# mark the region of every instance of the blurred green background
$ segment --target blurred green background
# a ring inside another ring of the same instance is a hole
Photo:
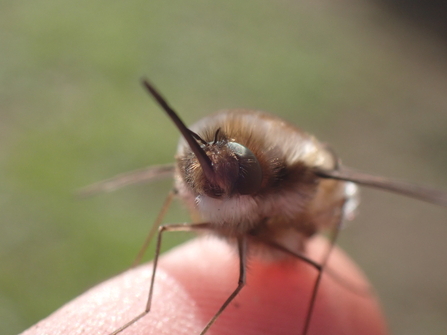
[[[137,1],[106,1],[2,0],[0,6],[0,319],[2,334],[17,334],[88,288],[128,267],[136,254],[170,187],[170,181],[138,186],[81,201],[74,199],[73,190],[122,172],[154,164],[172,162],[179,135],[174,127],[139,85],[140,76],[146,75],[157,85],[188,124],[220,108],[243,107],[261,109],[280,115],[332,144],[347,165],[375,173],[447,188],[447,53],[445,42],[376,6],[362,1],[255,1]],[[377,289],[393,334],[440,334],[447,329],[447,245],[447,213],[445,209],[377,191],[365,190],[359,216],[341,233],[340,243],[366,272]],[[167,216],[167,223],[189,220],[179,204]],[[171,247],[187,237],[172,234],[165,248]]]

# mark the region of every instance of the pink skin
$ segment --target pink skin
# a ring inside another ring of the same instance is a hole
[[[160,258],[151,312],[120,334],[155,334],[198,334],[236,286],[238,277],[238,255],[226,242],[210,237],[202,237],[176,248]],[[247,283],[240,293],[209,330],[207,335],[223,334],[266,335],[301,335],[303,319],[310,297],[310,291],[317,274],[316,270],[303,262],[286,258],[284,260],[269,262],[250,257],[248,264]],[[98,334],[106,335],[142,312],[146,303],[148,289],[152,268],[151,264],[147,264],[126,272],[95,287],[66,305],[21,335]],[[369,284],[359,270],[340,249],[335,248],[331,255],[328,265],[336,275],[324,274],[318,295],[308,335],[346,334],[379,335],[388,333],[382,313],[373,293],[364,293]],[[319,258],[327,246],[326,241],[319,237],[311,240],[308,246],[308,253],[314,260]],[[347,289],[346,285],[357,288],[363,288],[363,295]]]

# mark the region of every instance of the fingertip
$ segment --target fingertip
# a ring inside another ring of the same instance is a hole
[[[175,249],[161,257],[156,278],[151,312],[121,334],[198,334],[236,288],[239,274],[237,252],[226,242],[216,238],[206,237],[194,240]],[[248,266],[246,286],[222,314],[207,334],[276,334],[300,334],[317,273],[314,268],[299,261],[267,262],[251,259]],[[29,335],[49,333],[54,334],[64,334],[77,332],[107,334],[121,326],[142,312],[146,305],[152,269],[151,263],[118,276],[94,288],[65,306],[24,334]],[[378,335],[387,333],[379,306],[373,294],[365,297],[349,291],[330,276],[324,274],[318,294],[308,335],[317,334],[371,334]],[[338,274],[359,284],[368,285],[363,276],[342,252],[336,248],[329,259],[329,267],[337,269]],[[324,240],[316,239],[310,243],[309,250],[312,257],[316,257],[327,244]]]

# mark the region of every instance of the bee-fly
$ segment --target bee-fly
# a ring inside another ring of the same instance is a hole
[[[332,247],[343,219],[352,217],[358,202],[356,183],[395,192],[440,205],[447,205],[447,193],[411,184],[357,172],[343,167],[335,154],[327,145],[320,143],[317,139],[278,117],[257,111],[241,109],[225,110],[204,118],[188,129],[163,97],[148,81],[144,80],[142,84],[168,115],[182,134],[177,151],[175,165],[156,166],[122,175],[91,186],[81,191],[84,195],[110,190],[129,184],[166,176],[174,176],[174,190],[163,207],[163,214],[175,193],[200,219],[200,223],[159,225],[163,215],[157,219],[158,235],[149,296],[145,310],[139,315],[112,333],[114,335],[131,326],[150,311],[154,282],[160,249],[162,233],[166,231],[209,231],[223,237],[237,246],[240,263],[239,279],[235,289],[200,333],[205,334],[219,316],[238,294],[245,284],[247,265],[247,253],[268,257],[296,257],[316,268],[318,272],[302,331],[297,329],[297,334],[307,335],[320,281],[330,250],[320,264],[305,257],[306,240],[311,236],[322,231],[329,231]],[[154,234],[154,229],[148,239]]]

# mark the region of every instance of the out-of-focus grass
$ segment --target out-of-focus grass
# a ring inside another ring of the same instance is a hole
[[[335,7],[323,2],[304,4],[286,1],[223,1],[215,2],[175,0],[167,2],[133,1],[78,1],[74,3],[46,0],[0,2],[0,321],[4,335],[21,331],[94,284],[126,268],[136,254],[170,186],[170,181],[140,186],[82,201],[74,199],[73,193],[77,188],[122,172],[152,164],[171,162],[179,134],[139,85],[140,76],[147,75],[162,90],[187,123],[218,109],[236,107],[258,108],[279,114],[330,141],[351,165],[404,178],[425,177],[425,181],[447,185],[445,177],[446,128],[445,65],[440,61],[442,52],[420,36],[414,36],[418,44],[412,45],[413,36],[379,10],[348,3]],[[418,313],[420,324],[434,325],[433,335],[444,325],[447,297],[443,296],[439,268],[439,249],[429,250],[432,235],[447,236],[446,228],[435,220],[445,217],[445,212],[431,207],[416,207],[420,217],[405,213],[414,204],[367,194],[372,204],[358,220],[367,222],[346,232],[345,245],[367,270],[383,294],[387,312],[392,315],[391,326],[399,334],[420,333],[415,318],[405,319],[405,314]],[[411,236],[402,243],[423,254],[424,258],[415,263],[414,258],[391,262],[389,255],[408,255],[408,250],[395,246],[394,241],[402,230]],[[404,278],[427,270],[417,270],[428,260],[431,277],[429,294],[418,280],[410,283]],[[173,210],[165,221],[174,222],[189,220],[183,210]],[[407,312],[406,306],[422,299],[427,306]],[[185,238],[173,235],[164,247],[168,248]],[[420,230],[416,227],[434,225],[435,231]],[[389,226],[401,229],[389,238]],[[415,229],[405,223],[413,218]]]

